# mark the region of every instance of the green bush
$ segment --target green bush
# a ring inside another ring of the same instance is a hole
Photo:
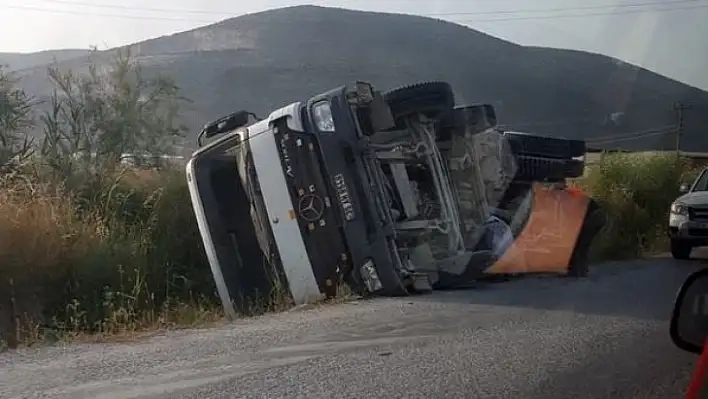
[[[647,251],[657,251],[667,249],[666,226],[670,204],[676,199],[682,182],[691,181],[695,176],[695,169],[690,167],[684,160],[675,156],[618,154],[607,154],[599,165],[594,165],[583,184],[593,196],[601,204],[607,215],[607,224],[596,240],[593,250],[593,256],[597,259],[617,259],[635,257]]]
[[[174,317],[181,317],[174,310],[190,308],[190,317],[194,317],[194,309],[204,309],[204,317],[216,316],[219,308],[214,286],[194,217],[183,172],[171,170],[157,172],[128,170],[114,176],[88,183],[76,194],[52,182],[42,181],[38,175],[16,179],[6,179],[0,193],[0,295],[0,303],[4,305],[5,317],[26,318],[48,330],[77,333],[82,332],[112,333],[175,322]],[[18,322],[9,323],[0,321],[0,328],[16,330]]]

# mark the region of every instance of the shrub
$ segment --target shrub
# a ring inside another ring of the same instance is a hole
[[[38,177],[6,179],[0,193],[0,295],[5,322],[0,324],[7,331],[17,327],[13,315],[41,324],[45,328],[74,333],[83,332],[110,333],[169,323],[181,313],[195,319],[195,309],[205,309],[216,315],[218,307],[213,283],[193,214],[183,173],[176,171],[134,171],[128,170],[89,185],[97,192],[86,189],[77,196],[58,184],[43,182]]]
[[[33,325],[65,331],[112,332],[119,329],[133,329],[145,324],[165,323],[187,309],[217,308],[213,284],[191,206],[183,170],[122,170],[121,159],[128,154],[144,159],[173,151],[185,132],[180,117],[180,107],[188,101],[181,96],[179,88],[169,77],[144,75],[139,63],[129,52],[120,50],[107,65],[102,53],[92,51],[87,74],[51,67],[48,72],[55,89],[38,121],[44,134],[32,163],[28,161],[34,150],[26,131],[35,125],[35,101],[18,88],[12,76],[0,72],[0,171],[13,174],[4,176],[0,187],[0,333],[5,331],[16,340],[21,319],[31,320]]]
[[[608,154],[599,165],[593,167],[583,184],[600,203],[607,213],[607,224],[599,235],[594,245],[593,256],[599,259],[611,259],[635,257],[646,251],[664,250],[667,244],[665,229],[670,205],[679,194],[679,187],[682,182],[690,181],[695,174],[695,170],[689,167],[685,161],[675,156],[647,156],[627,154]]]

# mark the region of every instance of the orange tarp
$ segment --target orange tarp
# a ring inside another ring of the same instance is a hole
[[[582,227],[589,203],[588,195],[577,189],[561,189],[549,187],[537,183],[532,186],[533,198],[532,210],[527,223],[523,230],[512,245],[498,261],[484,272],[492,274],[547,272],[555,272],[562,273],[567,271],[572,254]]]

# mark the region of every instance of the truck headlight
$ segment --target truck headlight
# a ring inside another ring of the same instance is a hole
[[[360,271],[363,280],[369,292],[373,293],[378,291],[383,288],[379,278],[374,264],[371,259],[367,259],[365,263],[361,266]]]
[[[688,215],[688,208],[686,205],[679,203],[673,203],[670,208],[670,212],[677,215],[681,215],[683,216]]]
[[[322,101],[315,104],[312,109],[312,116],[314,120],[316,126],[319,131],[326,132],[333,132],[335,131],[333,118],[329,102],[327,101]]]

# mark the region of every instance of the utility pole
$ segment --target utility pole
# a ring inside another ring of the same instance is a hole
[[[677,118],[676,141],[676,152],[679,156],[681,148],[680,146],[681,138],[683,134],[684,124],[684,111],[689,109],[692,107],[689,105],[679,101],[674,104],[674,109],[677,113]]]

